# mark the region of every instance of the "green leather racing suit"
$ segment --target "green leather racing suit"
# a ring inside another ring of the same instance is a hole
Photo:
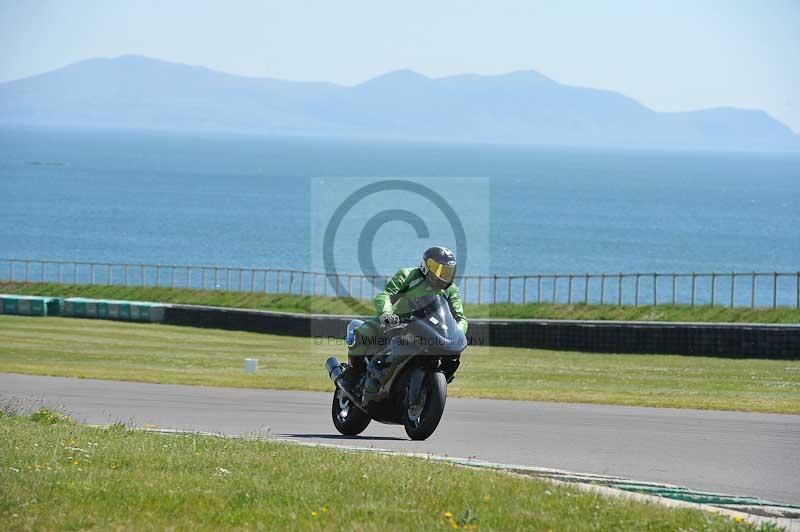
[[[376,339],[382,337],[382,330],[380,322],[380,315],[386,313],[394,313],[402,318],[411,314],[409,302],[424,295],[439,294],[443,295],[449,303],[451,312],[460,330],[466,334],[468,324],[458,288],[454,283],[444,290],[432,288],[425,281],[425,277],[420,267],[400,269],[385,286],[384,290],[378,293],[374,300],[377,316],[366,320],[361,326],[356,329],[352,341],[348,343],[348,352],[350,364],[355,368],[359,370],[363,369],[363,356],[369,354],[376,345]]]

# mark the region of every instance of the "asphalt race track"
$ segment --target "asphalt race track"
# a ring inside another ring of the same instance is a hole
[[[618,475],[641,481],[666,482],[696,489],[763,498],[774,502],[800,504],[800,416],[670,409],[449,398],[444,416],[435,434],[425,442],[408,441],[402,427],[372,423],[361,437],[343,438],[335,431],[330,418],[331,393],[320,393],[166,385],[0,374],[0,402],[14,397],[28,407],[43,403],[50,406],[62,405],[75,420],[91,423],[127,422],[139,426],[150,424],[163,428],[187,429],[237,435],[258,433],[272,437],[445,455],[513,464],[556,468],[583,473]]]

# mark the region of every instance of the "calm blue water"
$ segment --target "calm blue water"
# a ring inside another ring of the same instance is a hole
[[[505,147],[397,144],[136,132],[0,129],[0,255],[8,257],[297,268],[318,267],[322,227],[349,187],[386,177],[424,177],[436,191],[449,198],[473,234],[482,234],[470,242],[470,273],[604,272],[633,271],[797,271],[800,267],[800,157],[790,155],[565,150]],[[419,250],[427,246],[406,223],[394,222],[377,232],[376,265],[384,274],[417,261]],[[354,246],[358,235],[352,228],[337,246],[339,271],[360,271]],[[363,207],[371,213],[392,206],[387,196]],[[415,204],[410,209],[429,222],[429,208]],[[436,233],[433,237],[450,243],[452,233]],[[38,161],[63,163],[59,166],[31,164]]]

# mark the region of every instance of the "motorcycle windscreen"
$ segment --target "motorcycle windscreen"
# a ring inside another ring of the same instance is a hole
[[[459,328],[446,299],[440,295],[429,295],[417,299],[412,304],[414,320],[409,323],[408,331],[417,338],[417,342],[433,349],[431,351],[441,350],[450,353],[459,353],[467,347],[467,341],[465,335]]]

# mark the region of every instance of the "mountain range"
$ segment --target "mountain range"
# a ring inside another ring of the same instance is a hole
[[[354,86],[237,76],[203,68],[130,55],[113,58],[90,59],[35,76],[0,84],[0,124],[9,125],[156,129],[397,140],[652,148],[800,150],[800,136],[765,112],[724,107],[687,112],[657,112],[617,92],[564,85],[531,70],[492,76],[470,74],[433,78],[408,70],[394,71]]]

